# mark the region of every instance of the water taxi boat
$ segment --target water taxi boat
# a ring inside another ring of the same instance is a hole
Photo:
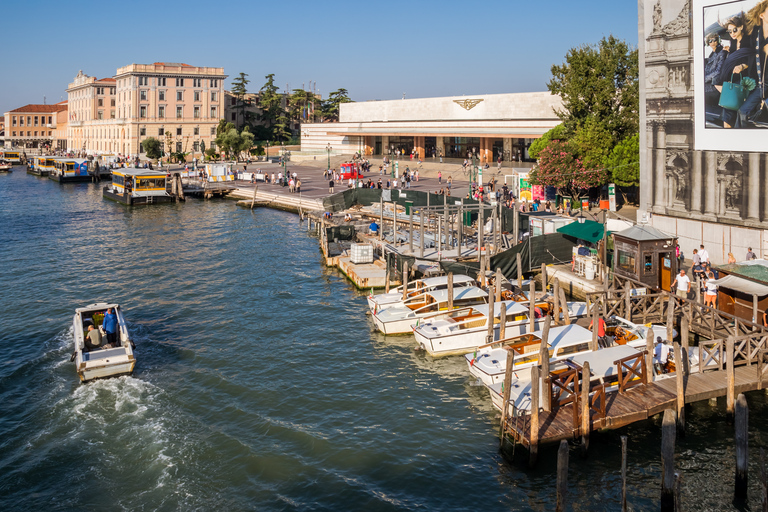
[[[13,164],[9,161],[8,160],[0,159],[0,172],[12,172]]]
[[[617,361],[630,359],[634,357],[643,357],[644,352],[628,345],[619,345],[590,352],[576,355],[558,362],[550,370],[554,373],[571,370],[581,371],[585,362],[590,361],[590,386],[593,391],[596,386],[604,386],[605,393],[618,392],[619,371]],[[509,406],[518,412],[531,410],[531,398],[532,388],[529,368],[524,371],[516,371],[511,380]],[[488,387],[493,406],[498,410],[502,409],[504,391],[502,382],[495,383]],[[543,403],[543,393],[548,392],[547,386],[539,386],[539,404]]]
[[[23,162],[23,156],[22,152],[13,150],[2,150],[0,153],[0,158],[8,161],[13,165],[21,165]]]
[[[60,158],[48,156],[34,156],[27,166],[27,173],[38,176],[48,176],[56,170],[55,163]]]
[[[118,304],[106,303],[95,303],[76,310],[73,321],[75,350],[72,356],[78,376],[84,382],[96,379],[132,373],[135,365],[134,344],[130,339],[122,313]],[[104,335],[102,342],[102,348],[93,348],[86,345],[85,338],[89,324],[101,329],[101,323],[108,308],[113,308],[117,318],[117,341],[116,346],[110,348]]]
[[[91,182],[92,178],[88,172],[88,159],[63,157],[54,159],[54,170],[48,174],[48,178],[61,183]]]
[[[174,202],[175,198],[167,191],[167,181],[166,174],[161,171],[135,168],[120,168],[112,171],[112,183],[103,188],[103,197],[128,205],[153,204],[153,203]]]
[[[413,331],[413,327],[425,317],[441,311],[448,311],[448,289],[444,290],[435,290],[409,298],[400,305],[392,306],[382,311],[375,312],[372,316],[378,330],[385,334],[409,334]],[[469,306],[482,304],[486,302],[488,294],[478,287],[466,287],[453,289],[453,310]]]
[[[425,278],[409,282],[406,291],[406,299],[431,291],[448,289],[448,276],[440,276],[438,277]],[[372,294],[367,297],[369,308],[372,313],[386,309],[389,307],[402,304],[403,300],[403,290],[401,285],[388,293],[374,295]],[[454,288],[461,288],[471,286],[476,286],[476,280],[466,275],[453,275],[453,284]]]

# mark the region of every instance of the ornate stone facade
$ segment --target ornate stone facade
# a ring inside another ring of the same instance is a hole
[[[694,150],[694,139],[694,78],[693,44],[703,44],[703,36],[692,35],[691,0],[639,0],[641,97],[641,145],[641,214],[649,212],[655,226],[669,231],[671,226],[684,243],[688,242],[687,255],[700,243],[711,244],[707,237],[707,227],[714,224],[753,229],[753,238],[737,245],[728,235],[728,247],[723,249],[723,253],[740,250],[741,246],[763,247],[762,252],[768,252],[768,203],[763,199],[768,193],[765,173],[768,166],[768,153],[750,153]],[[717,261],[718,250],[711,251]]]

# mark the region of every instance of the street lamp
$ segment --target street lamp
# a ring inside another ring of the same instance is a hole
[[[394,179],[395,175],[395,162],[391,160],[390,164],[391,170],[391,178]],[[395,152],[394,145],[391,145],[391,148],[390,155],[393,159],[395,156]]]
[[[326,148],[328,159],[327,169],[330,170],[330,153],[332,149],[330,143],[328,143]]]
[[[269,145],[269,140],[267,140],[266,143],[267,148],[266,153],[266,162],[269,162],[269,149],[270,143]]]
[[[285,155],[285,150],[283,142],[281,142],[281,157],[283,169],[283,186],[284,186],[288,183],[287,170],[287,165]]]

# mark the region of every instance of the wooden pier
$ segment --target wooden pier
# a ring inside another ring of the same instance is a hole
[[[669,409],[676,410],[679,428],[684,426],[684,404],[727,396],[727,411],[733,414],[735,397],[740,393],[763,389],[768,350],[768,330],[764,327],[664,292],[636,295],[639,282],[614,282],[608,291],[589,295],[591,306],[595,312],[603,311],[605,316],[618,315],[636,323],[666,322],[670,341],[673,326],[679,325],[680,341],[674,341],[674,360],[669,374],[653,375],[653,340],[651,335],[646,341],[646,350],[612,362],[615,367],[614,378],[598,384],[589,369],[589,356],[583,366],[571,361],[566,370],[535,366],[531,373],[531,409],[517,409],[509,402],[511,378],[505,381],[502,421],[502,433],[512,441],[528,448],[534,464],[538,444],[580,439],[587,445],[590,432],[602,429],[617,429],[653,416]],[[699,342],[697,347],[689,348],[689,338],[692,333],[716,338]]]

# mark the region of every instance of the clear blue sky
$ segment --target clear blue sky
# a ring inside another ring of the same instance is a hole
[[[99,78],[113,76],[117,68],[131,63],[184,62],[192,65],[223,67],[230,80],[242,72],[249,73],[249,91],[258,91],[268,73],[274,73],[279,87],[300,88],[313,80],[323,97],[339,88],[346,88],[354,101],[407,98],[537,91],[546,90],[552,64],[561,63],[570,47],[594,43],[611,34],[637,47],[637,4],[636,0],[543,1],[487,0],[478,2],[421,0],[372,2],[358,1],[201,1],[171,2],[138,0],[130,2],[28,0],[24,2],[6,2],[2,10],[7,41],[0,91],[0,113],[31,103],[54,103],[66,98],[66,88],[79,70]]]

